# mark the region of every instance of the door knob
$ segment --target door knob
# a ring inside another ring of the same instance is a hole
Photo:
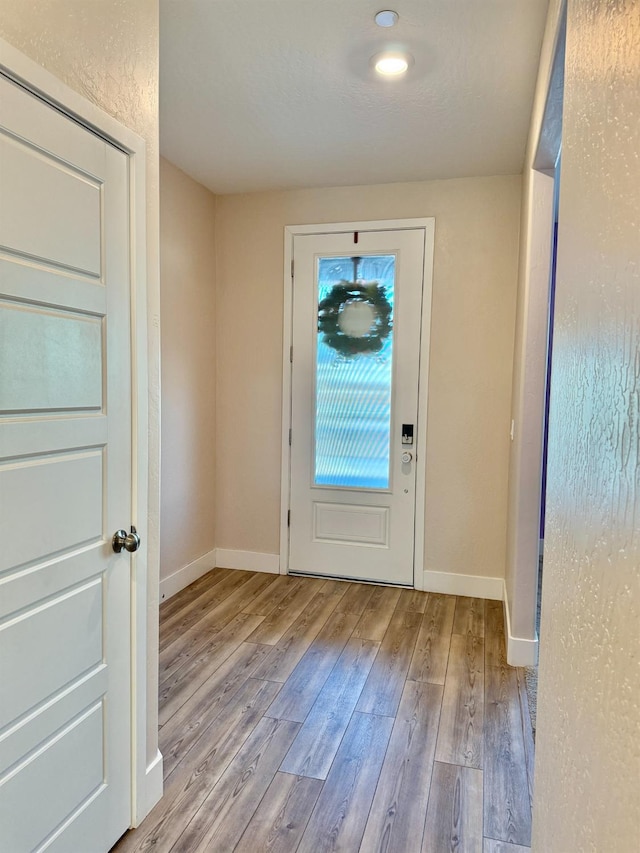
[[[112,545],[114,552],[119,553],[124,549],[129,552],[133,553],[139,549],[141,542],[140,537],[137,532],[136,528],[132,524],[131,531],[128,535],[124,529],[117,530],[112,539]]]

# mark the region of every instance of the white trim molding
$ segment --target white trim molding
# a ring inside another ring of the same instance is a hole
[[[517,667],[534,666],[538,665],[539,641],[538,637],[531,639],[513,636],[511,632],[508,597],[506,583],[504,582],[503,598],[504,614],[505,636],[507,651],[507,663],[511,666]]]
[[[424,591],[452,595],[499,600],[503,600],[504,579],[496,577],[468,575],[449,572],[430,571],[424,570]]]
[[[216,566],[216,548],[194,560],[160,581],[160,602],[164,601],[170,598],[208,572]]]
[[[161,798],[163,794],[163,757],[159,750],[152,762],[146,767],[144,793],[146,799],[140,803],[135,815],[134,819],[133,828],[137,827],[154,806]]]
[[[167,600],[216,567],[221,568],[276,574],[280,573],[280,558],[278,554],[256,552],[227,549],[213,549],[195,560],[187,564],[160,581],[160,602]]]
[[[222,568],[278,574],[280,571],[280,558],[278,554],[256,552],[225,549],[216,549],[216,566]]]

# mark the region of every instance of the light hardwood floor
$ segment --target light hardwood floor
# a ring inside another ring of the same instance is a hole
[[[506,665],[501,603],[366,585],[215,569],[161,606],[160,637],[160,748],[164,755],[165,795],[139,828],[124,835],[113,852],[232,853],[320,853],[337,850],[351,853],[524,853],[530,843],[531,733],[520,696],[522,673]]]

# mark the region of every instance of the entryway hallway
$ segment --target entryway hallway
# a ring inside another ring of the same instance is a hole
[[[214,569],[160,607],[160,747],[164,755],[165,794],[140,827],[124,835],[113,853],[153,849],[158,853],[313,851],[415,853],[524,853],[530,843],[532,743],[521,671],[506,665],[502,602],[425,593],[411,590],[336,581]]]

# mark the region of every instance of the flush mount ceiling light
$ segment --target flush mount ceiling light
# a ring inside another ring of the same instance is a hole
[[[384,10],[377,13],[374,18],[375,22],[378,26],[386,28],[392,27],[399,21],[399,15],[394,11],[388,10]]]
[[[394,78],[400,77],[406,73],[412,61],[412,57],[408,54],[399,52],[384,52],[372,57],[372,63],[376,72],[382,76]]]

